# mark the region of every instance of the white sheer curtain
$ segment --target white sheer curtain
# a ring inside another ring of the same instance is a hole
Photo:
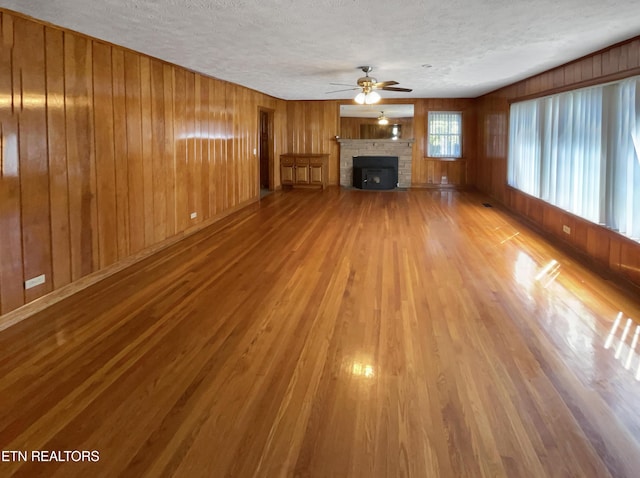
[[[599,222],[601,167],[601,157],[602,91],[596,87],[547,98],[541,100],[544,106],[542,145],[543,152],[542,163],[542,179],[541,198],[562,208],[594,222]]]
[[[508,174],[508,183],[514,187],[539,198],[540,192],[541,154],[539,102],[537,100],[511,104],[510,112],[509,149]]]
[[[600,86],[587,88],[511,105],[508,174],[508,181],[510,185],[591,221],[602,224],[636,240],[640,239],[640,76]]]
[[[615,84],[606,86],[605,91],[611,105],[607,119],[607,133],[608,139],[604,154],[607,159],[607,193],[604,208],[604,223],[613,229],[636,240],[640,240],[640,123],[639,119],[640,111],[640,77],[634,77]]]

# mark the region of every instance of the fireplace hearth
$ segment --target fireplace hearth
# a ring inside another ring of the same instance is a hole
[[[353,187],[361,189],[382,190],[386,190],[395,189],[398,185],[398,156],[353,156]]]

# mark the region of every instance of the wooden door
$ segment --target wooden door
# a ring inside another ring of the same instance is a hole
[[[270,159],[270,116],[268,111],[262,109],[259,111],[260,137],[259,151],[260,157],[260,189],[270,189],[269,167]]]

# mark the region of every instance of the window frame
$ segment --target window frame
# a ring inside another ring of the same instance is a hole
[[[455,160],[464,158],[463,139],[463,135],[464,113],[461,111],[430,110],[427,115],[427,128],[425,155],[427,158],[438,159],[453,159]],[[458,134],[440,133],[433,133],[433,136],[442,137],[453,137],[457,136],[459,141],[459,155],[456,156],[452,155],[432,155],[430,150],[431,144],[430,140],[432,135],[431,131],[432,115],[459,115],[459,123],[460,131]]]

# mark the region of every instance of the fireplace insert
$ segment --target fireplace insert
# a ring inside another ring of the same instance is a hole
[[[353,187],[361,189],[384,190],[395,189],[398,184],[398,157],[390,156],[355,156],[353,159]]]

